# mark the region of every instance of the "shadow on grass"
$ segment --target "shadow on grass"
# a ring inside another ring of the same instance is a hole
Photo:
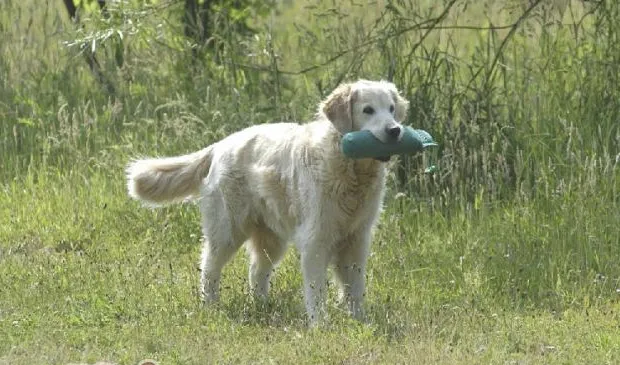
[[[201,309],[224,315],[226,319],[237,325],[246,326],[269,327],[286,331],[291,328],[301,330],[309,329],[301,289],[296,287],[274,288],[267,300],[259,300],[254,298],[245,290],[235,290],[239,288],[224,287],[220,301],[207,306],[201,303]],[[365,328],[375,336],[383,337],[389,340],[396,340],[406,337],[420,325],[416,322],[411,320],[412,315],[404,301],[394,300],[365,302],[365,318],[361,321],[353,319],[345,309],[343,305],[336,300],[331,287],[330,294],[326,304],[327,320],[321,324],[320,328],[324,330],[341,332],[344,328]]]

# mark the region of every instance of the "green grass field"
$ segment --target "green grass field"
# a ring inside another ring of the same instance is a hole
[[[0,8],[0,364],[136,363],[149,358],[163,364],[251,363],[344,364],[620,364],[620,42],[620,4],[605,0],[595,7],[575,1],[540,3],[520,22],[525,6],[516,1],[454,2],[433,31],[413,25],[441,15],[450,2],[336,2],[315,0],[286,2],[254,24],[259,33],[248,40],[221,27],[221,55],[193,61],[179,21],[183,3],[158,1],[155,10],[138,6],[114,11],[110,20],[84,19],[85,27],[79,31],[68,22],[62,2],[5,1]],[[369,265],[365,324],[347,319],[331,293],[328,304],[330,319],[325,326],[310,330],[305,325],[297,251],[291,249],[274,276],[271,299],[266,303],[254,303],[247,294],[247,259],[242,251],[224,271],[221,303],[206,309],[198,299],[200,230],[197,206],[186,204],[151,210],[126,197],[124,167],[132,156],[188,153],[248,125],[284,119],[303,121],[311,117],[317,102],[341,79],[388,77],[388,71],[412,103],[409,124],[429,130],[442,145],[436,161],[441,170],[432,180],[422,174],[419,159],[407,158],[401,166],[392,163],[386,207],[375,236]],[[115,85],[116,94],[111,96],[93,76],[75,45],[79,40],[95,48],[103,71]],[[450,26],[498,27],[494,29],[455,29]]]

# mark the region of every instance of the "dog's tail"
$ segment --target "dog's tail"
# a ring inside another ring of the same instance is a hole
[[[212,145],[202,150],[191,154],[176,157],[135,160],[130,163],[126,169],[128,193],[131,197],[148,203],[152,205],[158,205],[176,202],[198,194],[202,180],[209,174],[212,158]]]

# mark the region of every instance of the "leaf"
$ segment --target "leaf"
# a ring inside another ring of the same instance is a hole
[[[18,120],[18,124],[27,126],[31,127],[35,125],[34,121],[32,119],[28,118],[19,118]]]
[[[122,67],[124,62],[124,50],[122,38],[121,38],[116,42],[115,43],[115,60],[118,67]]]

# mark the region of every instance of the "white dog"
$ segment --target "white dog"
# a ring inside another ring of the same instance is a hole
[[[349,159],[340,152],[340,141],[343,134],[351,131],[368,130],[384,143],[394,143],[400,139],[403,131],[400,123],[405,119],[408,103],[390,82],[362,80],[340,85],[320,105],[316,120],[307,124],[283,123],[256,125],[235,133],[197,152],[179,157],[138,160],[131,163],[127,169],[129,196],[155,205],[194,197],[199,198],[204,238],[201,265],[201,288],[205,302],[217,300],[222,269],[244,242],[250,256],[249,281],[253,294],[264,298],[268,294],[271,273],[283,256],[289,241],[295,241],[301,255],[305,305],[311,324],[315,324],[324,317],[323,301],[325,292],[328,266],[333,263],[335,276],[340,285],[340,296],[354,317],[361,318],[365,283],[365,272],[373,228],[380,212],[385,188],[385,159]]]

